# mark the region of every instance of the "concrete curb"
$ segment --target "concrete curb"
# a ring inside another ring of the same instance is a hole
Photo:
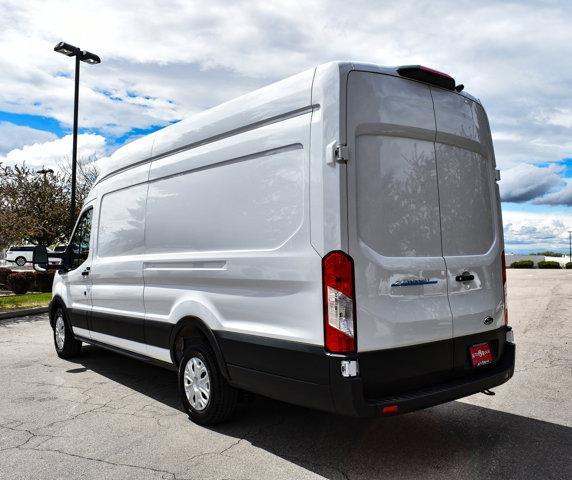
[[[0,312],[0,321],[13,318],[25,316],[46,313],[49,311],[48,307],[35,307],[37,308],[21,309],[12,311]]]

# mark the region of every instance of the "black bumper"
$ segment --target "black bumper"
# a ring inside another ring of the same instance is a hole
[[[214,332],[228,371],[228,381],[235,387],[294,404],[345,415],[362,417],[409,412],[454,400],[500,385],[512,377],[515,363],[515,344],[506,342],[507,326],[495,330],[433,343],[409,347],[346,355],[328,354],[322,347],[228,332]],[[472,368],[468,354],[468,346],[487,341],[493,353],[494,363],[486,367]],[[341,360],[357,360],[359,364],[359,375],[355,377],[342,377]],[[392,407],[389,412],[383,407]]]
[[[365,398],[362,378],[357,377],[353,378],[346,378],[339,376],[339,359],[332,358],[331,365],[332,395],[337,413],[360,417],[401,414],[441,404],[474,394],[503,384],[513,376],[515,360],[515,344],[505,342],[503,354],[497,363],[481,370],[476,369],[469,374],[424,388],[378,398]]]

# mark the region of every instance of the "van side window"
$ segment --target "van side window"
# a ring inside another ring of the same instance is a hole
[[[91,208],[84,212],[79,221],[70,242],[70,246],[72,254],[71,261],[71,268],[74,269],[80,266],[87,258],[89,254],[92,219],[92,215],[93,209]]]

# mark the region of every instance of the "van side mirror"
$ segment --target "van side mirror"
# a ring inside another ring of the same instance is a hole
[[[48,258],[48,254],[46,246],[42,245],[36,245],[33,251],[33,265],[35,270],[36,265],[45,271],[47,269],[49,261]]]
[[[33,254],[33,259],[32,259],[34,270],[39,270],[35,267],[38,266],[40,271],[51,270],[65,270],[65,253],[48,253],[46,245],[37,245],[34,249]],[[61,264],[56,264],[50,263],[50,258],[61,258]]]

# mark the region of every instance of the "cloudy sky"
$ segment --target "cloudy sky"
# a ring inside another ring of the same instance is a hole
[[[52,51],[60,39],[101,55],[102,64],[81,67],[79,157],[103,156],[132,139],[264,85],[330,60],[356,60],[384,65],[421,64],[447,72],[483,102],[490,118],[498,163],[502,171],[501,189],[507,251],[567,250],[568,229],[572,229],[572,6],[569,0],[523,1],[352,1],[288,1],[94,0],[0,0],[0,163],[26,162],[33,167],[51,166],[70,153],[73,98],[73,61]]]

